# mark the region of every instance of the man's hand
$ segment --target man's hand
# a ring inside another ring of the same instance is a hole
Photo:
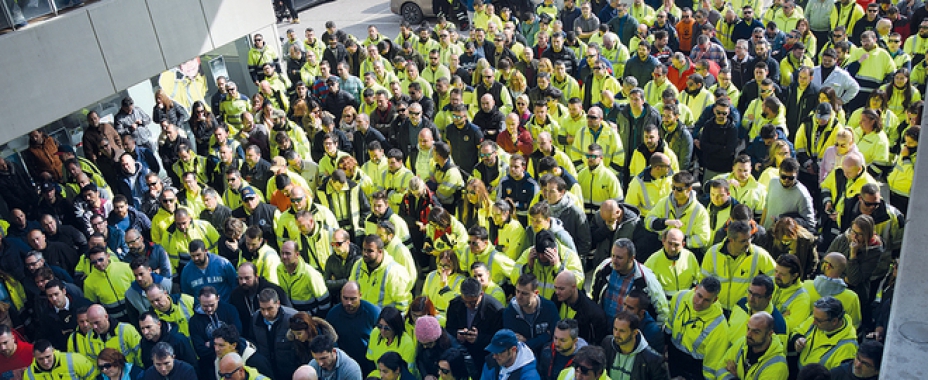
[[[522,334],[516,333],[517,339],[518,337],[519,342],[523,342],[523,343],[527,341],[527,340]]]
[[[665,221],[665,225],[676,228],[682,228],[683,226],[683,222],[679,220],[675,219],[670,219],[672,220],[667,220]]]
[[[553,266],[557,267],[560,263],[560,259],[556,249],[552,248],[547,248],[544,253],[547,258],[548,262]]]
[[[796,352],[801,352],[804,348],[805,347],[807,342],[806,338],[802,337],[799,337],[795,342],[794,347],[796,350]]]
[[[731,375],[737,379],[738,378],[737,373],[738,375],[737,368],[737,364],[732,360],[728,360],[726,363],[726,369]]]

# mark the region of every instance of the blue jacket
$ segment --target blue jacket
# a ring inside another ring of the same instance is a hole
[[[367,301],[361,300],[358,311],[353,314],[347,313],[341,304],[336,305],[328,312],[326,319],[338,333],[338,346],[349,356],[357,361],[361,368],[363,373],[367,373],[376,368],[374,364],[366,359],[367,348],[371,332],[376,324],[381,311],[379,307]]]
[[[511,198],[515,205],[517,210],[523,212],[528,211],[529,206],[535,195],[539,190],[539,184],[526,172],[524,176],[521,180],[514,180],[511,176],[507,175],[499,182],[499,199]]]
[[[177,359],[175,359],[173,369],[167,376],[162,376],[155,367],[147,368],[142,379],[145,380],[167,380],[196,379],[197,377],[196,371],[192,365]]]
[[[656,322],[649,312],[645,312],[645,317],[640,322],[640,331],[647,341],[649,346],[657,352],[662,353],[664,352],[665,344],[665,337],[660,324]]]
[[[515,369],[508,373],[507,380],[541,380],[537,370],[536,361],[533,353],[524,343],[520,343],[518,352],[514,364],[511,368],[515,367]],[[501,368],[492,357],[492,355],[488,355],[482,370],[480,380],[499,380]]]
[[[540,301],[533,324],[531,326],[514,298],[503,312],[503,328],[509,329],[518,334],[520,334],[526,338],[525,344],[535,352],[539,354],[547,342],[552,341],[554,329],[560,320],[558,310],[553,302],[543,297],[538,296]]]
[[[751,157],[753,163],[762,163],[766,161],[769,155],[769,149],[770,147],[765,144],[762,138],[758,136],[750,143],[746,149],[746,153]],[[777,135],[777,139],[786,142],[789,146],[792,158],[796,158],[796,155],[793,143],[789,141],[784,131],[779,128],[776,128]]]
[[[228,260],[220,256],[213,254],[208,254],[208,263],[206,269],[202,270],[195,265],[192,261],[184,267],[181,275],[180,284],[182,293],[197,297],[201,288],[208,285],[215,287],[220,297],[221,302],[229,302],[231,293],[237,282],[237,270]]]

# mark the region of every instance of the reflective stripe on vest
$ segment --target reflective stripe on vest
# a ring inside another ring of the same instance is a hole
[[[798,290],[791,295],[781,306],[779,309],[785,310],[788,309],[789,305],[801,294],[805,294],[806,290],[802,287],[800,286]]]
[[[650,199],[649,193],[644,180],[640,176],[636,176],[635,178],[641,186],[641,193],[643,198],[644,208],[650,209],[654,206]]]

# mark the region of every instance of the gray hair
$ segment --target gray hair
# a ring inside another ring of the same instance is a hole
[[[175,356],[175,352],[173,347],[169,343],[165,342],[158,342],[152,349],[151,354],[153,359],[162,359]]]
[[[824,297],[814,302],[813,306],[817,309],[821,310],[826,313],[830,319],[842,318],[845,314],[845,310],[843,305],[840,301],[833,297],[827,296],[829,297]]]
[[[633,241],[627,238],[621,238],[614,241],[613,247],[621,248],[626,250],[630,255],[633,259],[636,255],[636,250],[635,245]]]

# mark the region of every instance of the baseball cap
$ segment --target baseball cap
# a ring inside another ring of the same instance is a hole
[[[544,252],[549,248],[557,248],[556,240],[554,235],[551,231],[547,230],[543,230],[536,234],[535,239],[535,252],[539,253]]]
[[[253,188],[249,186],[250,187],[244,187],[241,191],[241,195],[242,199],[252,198],[257,197],[257,193],[256,192]]]
[[[326,83],[338,83],[338,80],[339,78],[335,76],[329,76],[326,81]]]
[[[492,354],[498,354],[518,345],[519,341],[516,335],[512,330],[507,329],[503,329],[496,332],[491,340],[491,343],[485,349]]]
[[[817,117],[821,119],[830,119],[833,109],[830,103],[820,103],[816,108],[815,112]]]
[[[40,185],[40,191],[43,193],[54,190],[57,191],[57,189],[56,185],[50,182],[45,182]]]

